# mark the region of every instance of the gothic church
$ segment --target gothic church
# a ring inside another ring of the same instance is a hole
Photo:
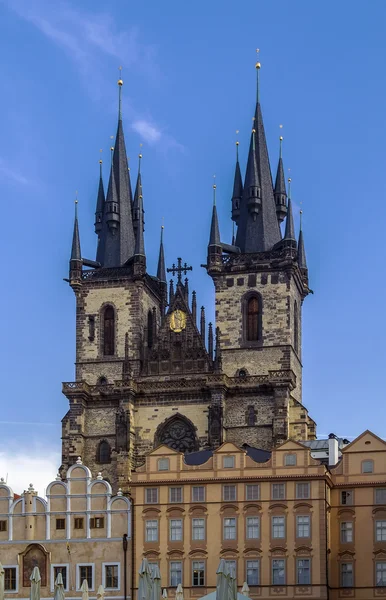
[[[191,268],[179,258],[166,270],[162,230],[156,276],[147,272],[144,233],[144,203],[140,168],[133,195],[126,152],[121,109],[122,80],[120,78],[118,123],[108,187],[105,195],[101,171],[95,212],[95,232],[98,240],[95,261],[82,257],[77,215],[75,219],[68,280],[76,298],[76,381],[63,383],[63,391],[69,401],[69,409],[62,421],[62,473],[80,457],[96,473],[101,470],[115,489],[127,490],[132,470],[144,463],[146,454],[161,443],[185,453],[219,446],[224,440],[268,450],[288,439],[311,440],[316,438],[315,424],[302,402],[301,330],[303,301],[309,292],[307,267],[302,230],[296,240],[290,194],[286,187],[281,154],[273,183],[258,92],[244,180],[237,156],[230,210],[238,232],[230,244],[221,241],[216,206],[214,202],[205,269],[215,285],[216,326],[206,325],[204,308],[197,309],[196,292],[190,294],[187,275]],[[285,230],[282,236],[280,225],[285,219]]]

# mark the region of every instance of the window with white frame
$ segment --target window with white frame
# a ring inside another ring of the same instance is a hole
[[[116,590],[120,588],[120,583],[119,578],[120,580],[119,574],[120,569],[118,563],[104,563],[103,567],[104,569],[104,579],[103,577],[104,584],[104,588],[107,590],[112,589]]]
[[[297,459],[296,454],[286,454],[284,457],[284,465],[287,466],[296,466]]]
[[[223,526],[224,530],[224,540],[235,540],[236,538],[236,518],[230,517],[232,518],[226,517],[228,518],[224,518],[224,522]]]
[[[352,505],[353,503],[353,490],[342,490],[340,493],[341,504],[344,505]]]
[[[344,562],[346,563],[341,563],[340,567],[341,581],[341,586],[344,587],[353,587],[353,563],[351,562]]]
[[[192,521],[192,539],[197,541],[198,540],[205,540],[205,519],[203,518],[193,518]]]
[[[169,537],[170,541],[182,541],[183,538],[182,533],[182,519],[170,519],[169,528]]]
[[[145,493],[145,500],[146,504],[157,504],[158,502],[158,488],[146,488]]]
[[[285,585],[285,560],[283,559],[272,559],[272,584],[275,585]]]
[[[285,484],[283,483],[274,483],[271,488],[272,498],[274,500],[280,500],[285,499]]]
[[[203,561],[192,561],[192,585],[195,587],[200,586],[204,586],[205,584],[205,562]]]
[[[192,486],[192,502],[205,502],[205,487],[203,486]]]
[[[150,519],[145,521],[145,541],[148,542],[153,542],[158,541],[158,520],[156,519]]]
[[[347,522],[341,522],[341,528],[340,526],[341,536],[341,543],[351,543],[353,540],[353,524],[352,520]]]
[[[260,564],[259,560],[246,560],[246,581],[249,586],[255,586],[259,585],[260,576]]]
[[[384,561],[376,561],[375,566],[376,586],[386,586],[386,562]]]
[[[4,566],[4,592],[18,592],[18,570],[17,566]]]
[[[159,458],[158,461],[158,471],[169,471],[169,458]]]
[[[253,516],[251,517],[247,517],[246,520],[246,538],[249,539],[258,539],[260,536],[260,518],[257,516]]]
[[[169,575],[170,586],[173,587],[177,587],[180,582],[182,585],[182,561],[172,561],[170,562],[169,571]]]
[[[58,575],[61,573],[63,582],[64,590],[64,591],[68,591],[68,564],[51,564],[51,591],[54,591],[55,587],[55,583]]]
[[[225,560],[225,562],[228,568],[230,573],[232,573],[235,579],[237,579],[236,564],[236,560]]]
[[[386,504],[386,488],[376,488],[375,491],[375,503],[378,504]]]
[[[226,501],[235,501],[236,499],[236,486],[234,485],[224,485],[223,488],[223,500]]]
[[[298,558],[296,561],[296,581],[298,585],[311,585],[311,560],[308,558]]]
[[[309,499],[310,497],[310,484],[307,482],[298,482],[300,483],[296,483],[296,498],[299,499]]]
[[[180,503],[184,500],[183,499],[182,487],[173,487],[169,488],[169,499],[170,503]]]
[[[235,456],[224,456],[223,459],[223,467],[224,469],[233,468],[235,467]]]
[[[374,461],[372,460],[366,460],[362,462],[362,473],[373,473],[374,471]]]
[[[285,538],[285,517],[283,516],[273,516],[272,519],[272,538]]]
[[[257,484],[246,484],[246,500],[249,501],[259,500],[260,496],[260,486]]]
[[[376,523],[376,541],[386,541],[386,520],[377,520]]]
[[[297,515],[296,518],[296,534],[298,538],[309,538],[310,536],[310,516],[308,515]]]
[[[94,570],[93,565],[89,564],[79,564],[77,572],[77,588],[79,591],[84,580],[86,580],[90,591],[94,591]]]

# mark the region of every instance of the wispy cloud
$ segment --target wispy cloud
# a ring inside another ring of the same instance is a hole
[[[60,453],[48,448],[42,444],[37,444],[30,447],[23,448],[19,445],[14,447],[7,445],[7,447],[0,447],[0,477],[7,481],[14,493],[20,494],[23,490],[27,489],[31,482],[42,497],[49,483],[54,480],[60,463]]]
[[[135,120],[132,124],[132,129],[138,133],[144,140],[150,144],[153,144],[159,141],[162,135],[161,131],[153,125],[147,121],[142,119],[138,119],[140,120]]]
[[[18,170],[12,167],[8,162],[1,158],[0,159],[0,180],[6,180],[22,185],[31,185],[32,181],[27,178]]]

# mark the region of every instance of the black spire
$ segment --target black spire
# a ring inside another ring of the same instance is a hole
[[[213,205],[211,225],[210,233],[209,246],[219,246],[221,245],[219,229],[218,218],[216,204],[216,183],[213,186]]]
[[[306,270],[308,269],[307,264],[305,251],[303,235],[302,226],[302,210],[300,213],[300,229],[298,243],[298,262],[300,269]]]
[[[77,207],[78,202],[76,199],[75,204],[75,210],[74,225],[72,243],[71,256],[70,260],[80,261],[81,259],[80,237],[79,234],[78,220]]]
[[[291,179],[289,179],[288,206],[288,210],[286,220],[284,240],[287,241],[292,241],[296,243],[294,223],[293,216],[292,208],[291,191]]]
[[[159,255],[157,271],[157,278],[162,282],[166,283],[166,276],[165,261],[164,256],[163,237],[163,233],[164,227],[162,224],[161,229],[161,233],[160,244]]]
[[[99,160],[100,167],[100,171],[98,191],[96,207],[95,218],[95,232],[99,235],[102,230],[102,225],[105,201],[105,197],[103,181],[102,174],[102,160]]]
[[[276,243],[280,241],[281,237],[279,225],[276,214],[276,210],[269,159],[259,98],[259,87],[258,87],[257,100],[254,121],[255,134],[252,134],[249,152],[247,171],[245,179],[236,242],[242,253],[250,253],[271,250]],[[260,197],[251,197],[251,188],[256,187],[256,178],[255,174],[256,168],[260,190]],[[258,75],[260,67],[260,62],[256,66]]]
[[[232,220],[237,223],[240,215],[240,207],[242,199],[243,193],[243,185],[240,167],[239,160],[238,149],[239,143],[237,140],[236,145],[236,163],[235,170],[233,191],[232,200]]]
[[[139,218],[136,238],[135,241],[135,247],[134,256],[141,256],[145,257],[144,236],[144,220],[143,199],[141,193],[138,198],[138,216]]]
[[[137,179],[132,209],[133,227],[135,238],[137,234],[140,218],[139,211],[139,196],[142,196],[142,189],[141,170],[141,166],[142,152],[139,155],[139,162]]]
[[[286,190],[284,172],[282,156],[282,143],[284,137],[280,136],[280,152],[278,165],[275,183],[274,193],[276,208],[277,217],[280,224],[283,221],[287,213],[286,198],[287,197]]]

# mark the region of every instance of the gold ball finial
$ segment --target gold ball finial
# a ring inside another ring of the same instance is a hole
[[[239,146],[239,141],[236,141],[236,146]]]
[[[256,131],[253,127],[252,132],[254,135],[256,132]]]
[[[302,209],[301,211],[300,209],[300,215],[304,214],[303,213]]]
[[[163,230],[164,229],[164,225],[161,225],[161,229]]]
[[[110,151],[114,151],[114,147],[112,145],[110,148]]]
[[[102,164],[103,162],[101,158],[99,161],[99,164]]]
[[[123,85],[123,81],[121,77],[122,67],[123,66],[119,66],[120,77],[119,78],[117,84],[118,82],[118,86],[122,86]]]
[[[142,158],[142,153],[141,153],[138,155],[141,160]]]
[[[117,86],[122,86],[123,84],[123,80],[121,79],[119,79],[117,83],[119,85]]]
[[[261,63],[259,62],[257,62],[255,66],[255,67],[258,71],[261,67]]]
[[[280,136],[279,140],[280,138],[280,141],[283,141],[283,136]]]
[[[288,183],[291,183],[292,180],[289,176],[288,181]]]

